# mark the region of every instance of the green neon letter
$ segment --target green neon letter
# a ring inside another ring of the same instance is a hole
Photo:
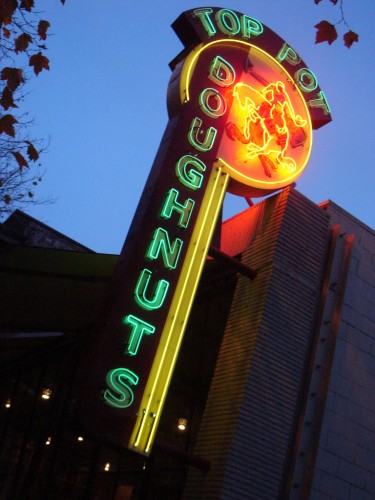
[[[245,38],[251,38],[251,36],[255,36],[254,37],[258,36],[263,33],[263,25],[257,20],[248,16],[244,15],[243,15],[241,20],[242,24],[242,33]]]
[[[294,74],[294,78],[297,84],[303,92],[309,92],[313,91],[317,88],[318,84],[317,80],[315,76],[312,71],[307,68],[301,68]]]
[[[152,298],[150,299],[146,297],[146,291],[149,285],[150,280],[153,272],[147,269],[143,269],[140,274],[135,290],[135,299],[138,304],[142,307],[147,310],[154,310],[159,308],[163,305],[169,286],[169,282],[163,279],[159,280],[155,286],[153,291]]]
[[[330,114],[331,111],[329,105],[323,92],[324,91],[320,91],[318,94],[319,99],[317,99],[311,100],[307,103],[309,107],[314,108],[322,108],[325,115]]]
[[[178,226],[182,228],[187,228],[190,219],[195,203],[191,198],[187,199],[184,204],[178,202],[177,199],[179,192],[173,188],[168,191],[167,196],[161,211],[160,216],[164,219],[168,219],[171,217],[173,210],[180,214]]]
[[[177,265],[183,243],[182,239],[176,238],[172,245],[170,244],[169,236],[167,231],[159,227],[155,231],[151,242],[146,254],[146,257],[151,260],[155,260],[158,258],[160,253],[161,253],[164,265],[164,267],[171,269],[175,269]]]
[[[222,9],[217,12],[215,16],[219,29],[225,34],[231,36],[238,34],[241,28],[240,21],[237,15],[232,11],[228,9]]]
[[[195,157],[191,155],[185,155],[180,158],[176,165],[176,174],[182,184],[186,187],[195,190],[199,189],[201,187],[203,180],[203,173],[206,169],[205,165],[202,161]]]
[[[226,101],[222,96],[219,91],[213,88],[205,88],[199,96],[199,102],[202,110],[206,115],[214,118],[218,118],[224,115],[226,111],[227,107]]]
[[[216,56],[213,60],[210,66],[209,73],[209,78],[220,86],[227,87],[233,84],[236,78],[236,74],[234,69],[230,63],[220,56]]]
[[[216,30],[210,18],[210,14],[214,11],[210,8],[202,8],[194,10],[194,15],[199,18],[209,37],[215,35],[216,31]]]
[[[134,402],[134,394],[131,387],[137,385],[139,378],[135,373],[125,368],[117,368],[109,371],[106,376],[106,382],[108,387],[103,394],[103,398],[108,405],[117,408],[127,408]]]
[[[188,139],[190,144],[198,150],[204,152],[209,151],[212,147],[214,143],[216,137],[217,131],[214,127],[209,127],[203,139],[201,140],[198,139],[198,136],[204,132],[201,130],[202,120],[196,116],[193,120],[188,133]]]
[[[301,59],[299,55],[295,52],[296,51],[285,42],[284,43],[276,57],[277,60],[281,62],[285,60],[289,63],[294,66],[300,63]]]
[[[130,336],[127,347],[124,354],[132,355],[136,355],[143,335],[152,335],[155,331],[155,327],[137,317],[132,315],[129,315],[123,318],[123,323],[131,327],[131,331]]]

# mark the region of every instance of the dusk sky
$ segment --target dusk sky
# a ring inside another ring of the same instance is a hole
[[[182,45],[170,25],[183,11],[204,6],[219,6],[239,11],[257,19],[281,36],[296,50],[315,74],[331,108],[333,119],[331,123],[314,132],[312,154],[306,170],[297,182],[297,189],[315,203],[330,199],[371,227],[375,227],[375,163],[373,157],[375,142],[374,128],[375,30],[375,0],[344,0],[344,12],[351,29],[359,34],[359,42],[348,49],[343,45],[342,36],[349,29],[341,23],[337,28],[340,38],[330,46],[326,43],[315,44],[315,24],[325,19],[335,24],[341,17],[340,9],[327,0],[315,5],[314,0],[228,0],[224,2],[191,0],[136,1],[122,0],[66,0],[65,7],[57,0],[37,0],[37,7],[51,24],[47,55],[50,59],[50,72],[44,71],[27,85],[28,95],[23,106],[34,118],[32,135],[51,140],[41,166],[47,171],[37,192],[39,196],[55,198],[54,204],[35,206],[29,211],[31,215],[97,252],[112,253],[120,252],[167,122],[166,94],[170,74],[169,63],[182,49]],[[225,218],[248,207],[244,199],[227,194],[224,206]]]

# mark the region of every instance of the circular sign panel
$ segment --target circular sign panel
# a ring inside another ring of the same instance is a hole
[[[301,174],[305,168],[310,155],[312,142],[312,128],[309,110],[298,86],[292,77],[278,61],[260,48],[247,42],[232,40],[218,40],[201,47],[195,54],[188,64],[188,82],[192,82],[195,69],[199,66],[198,59],[207,57],[211,60],[210,73],[213,85],[200,95],[202,109],[207,116],[215,117],[216,127],[221,138],[216,161],[231,178],[228,191],[243,196],[263,196],[293,183]]]
[[[251,45],[246,53],[245,69],[240,78],[232,87],[233,100],[218,153],[219,158],[232,180],[229,189],[235,192],[244,191],[240,186],[250,186],[267,192],[287,186],[296,180],[304,169],[310,156],[312,141],[312,132],[310,116],[305,101],[296,85],[290,76],[280,64],[262,50]]]

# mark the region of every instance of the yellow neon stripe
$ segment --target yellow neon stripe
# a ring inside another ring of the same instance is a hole
[[[148,384],[145,391],[146,399],[144,397],[142,403],[146,400],[146,413],[150,416],[150,408],[154,393],[157,389],[157,383],[161,375],[163,364],[166,360],[167,352],[167,348],[171,341],[171,337],[174,325],[177,319],[178,311],[188,283],[188,277],[194,262],[194,258],[198,248],[198,241],[204,225],[199,220],[199,216],[202,212],[204,202],[203,200],[202,205],[191,240],[181,273],[180,279],[177,285],[175,294],[171,306],[164,330],[162,334],[158,350],[150,375],[149,380],[153,386],[151,390],[150,398],[147,397],[148,392]],[[138,446],[142,435],[145,422],[143,421],[140,425],[142,426],[137,434],[139,438],[135,441],[134,446]],[[146,445],[147,449],[150,445],[150,440],[148,438]],[[197,228],[200,234],[196,235],[196,230]],[[156,375],[153,374],[156,366]]]
[[[191,258],[189,267],[186,273],[185,289],[182,291],[177,308],[174,322],[169,329],[170,335],[173,331],[173,337],[169,336],[174,348],[171,354],[172,358],[170,364],[163,364],[167,369],[163,379],[159,381],[155,381],[155,390],[154,403],[158,395],[156,392],[161,387],[160,407],[156,417],[157,421],[160,419],[162,407],[166,397],[168,388],[181,344],[189,315],[195,297],[195,293],[203,267],[212,235],[225,193],[227,184],[224,180],[229,177],[218,172],[204,219],[199,236],[199,241],[195,246],[196,249],[195,254],[202,248],[202,255],[197,257],[195,255]],[[158,425],[153,426],[145,451],[148,454]],[[180,319],[180,331],[176,334],[176,324]],[[210,224],[209,216],[214,215]],[[221,175],[224,182],[219,183]],[[190,276],[192,278],[189,283]]]
[[[206,225],[205,221],[207,220],[210,211],[208,206],[212,205],[212,194],[209,192],[213,185],[210,181],[207,190],[206,202],[208,198],[209,202],[204,203],[204,199],[203,201],[201,212],[200,210],[201,218],[198,214],[198,219],[192,237],[192,243],[189,250],[182,270],[180,279],[176,289],[174,303],[172,302],[169,316],[162,337],[157,355],[153,367],[157,366],[157,372],[154,378],[152,377],[154,369],[152,370],[149,380],[155,380],[159,379],[161,370],[167,354],[166,348],[170,342],[171,332],[175,333],[174,325],[178,319],[178,309],[179,311],[185,290],[191,303],[193,298],[190,292],[191,288],[195,288],[193,282],[187,291],[186,289],[188,284],[187,281],[190,274],[191,277],[192,267],[197,267],[197,275],[194,281],[197,282],[199,277],[199,267],[202,267],[205,259],[200,259],[202,265],[200,266],[195,256],[200,247],[199,242]],[[151,400],[149,400],[146,411],[149,417],[150,412]],[[188,303],[185,309],[185,318],[189,311],[191,306],[191,305]],[[181,327],[182,331],[185,328],[186,322],[183,319]],[[180,342],[176,334],[173,338],[177,338],[176,347],[178,348]],[[145,423],[143,422],[142,428],[138,435],[140,439]],[[172,363],[177,353],[173,356],[173,350],[172,353]],[[216,188],[218,176],[217,176],[214,186]],[[218,209],[220,209],[220,200],[218,200]],[[153,392],[157,389],[154,383]],[[135,444],[135,445],[139,445],[139,438]],[[199,265],[193,266],[194,262]],[[146,388],[145,394],[149,393]],[[171,321],[172,325],[168,326]],[[162,384],[165,388],[165,383]],[[178,291],[182,288],[180,293]],[[160,355],[160,360],[158,359]]]
[[[291,75],[279,61],[258,46],[245,41],[237,40],[220,39],[211,42],[205,45],[202,44],[198,46],[190,53],[185,62],[181,73],[180,94],[181,102],[183,103],[190,100],[189,86],[192,77],[192,73],[196,65],[198,58],[201,53],[212,45],[225,43],[236,44],[246,46],[250,49],[253,48],[261,53],[271,60],[286,74],[304,102],[305,101],[301,91]]]
[[[214,168],[211,174],[193,232],[191,240],[172,302],[164,329],[162,333],[159,345],[146,386],[139,413],[129,445],[141,452],[148,454],[150,450],[161,414],[168,387],[173,371],[196,291],[216,222],[226,190],[229,179],[228,175],[223,173],[221,168]]]
[[[225,193],[226,184],[224,181],[224,186],[220,186],[220,172],[218,172],[215,179],[213,175],[212,192],[208,186],[209,200],[206,207],[202,206],[203,216],[203,220],[196,223],[199,231],[199,233],[196,244],[192,243],[193,248],[192,255],[186,257],[188,264],[187,270],[182,277],[182,283],[183,289],[180,297],[177,289],[176,294],[178,301],[175,314],[172,313],[173,321],[169,329],[169,340],[173,349],[171,352],[171,364],[168,363],[169,359],[165,359],[165,363],[160,366],[166,368],[166,373],[162,374],[160,369],[160,381],[156,381],[154,386],[155,394],[150,404],[155,403],[160,404],[159,401],[164,402],[172,373],[175,364],[190,310],[194,299],[195,291],[197,287],[214,228],[218,212],[220,210],[222,198]],[[156,426],[154,426],[148,442],[151,443],[156,430]],[[166,358],[167,350],[163,351],[163,358]],[[209,219],[211,214],[214,215],[211,222]],[[161,388],[160,400],[157,396]],[[161,406],[157,418],[160,418]],[[201,256],[197,255],[201,251]],[[150,451],[146,448],[146,452]]]

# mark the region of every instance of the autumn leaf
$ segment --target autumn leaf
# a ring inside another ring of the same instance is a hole
[[[65,3],[65,0],[61,0],[61,2],[64,6]]]
[[[0,134],[3,133],[13,137],[15,136],[15,130],[13,124],[18,123],[17,120],[12,116],[14,115],[6,114],[0,118]]]
[[[8,29],[4,27],[3,30],[3,32],[4,38],[8,39],[10,38],[10,34],[11,34],[9,30]]]
[[[11,107],[16,108],[18,107],[15,103],[13,99],[13,95],[10,89],[6,86],[3,91],[2,97],[1,97],[0,101],[0,105],[6,110],[7,110]]]
[[[47,31],[50,26],[50,24],[48,21],[42,20],[41,20],[38,25],[38,33],[40,37],[40,39],[45,40],[46,40],[47,35],[46,34]]]
[[[19,85],[25,81],[22,75],[22,70],[17,68],[14,68],[6,67],[2,69],[0,77],[1,80],[6,80],[8,86],[11,91],[13,91],[17,89]]]
[[[334,5],[336,5],[338,1],[339,0],[330,0],[330,2]]]
[[[12,199],[10,195],[6,194],[4,197],[4,200],[5,204],[9,205],[11,203]]]
[[[335,26],[330,23],[324,20],[314,26],[317,30],[315,44],[316,42],[316,44],[327,41],[330,46],[337,38],[337,32]]]
[[[31,36],[25,33],[24,33],[19,36],[19,37],[15,39],[15,51],[17,55],[18,53],[19,52],[26,51],[29,45],[32,41],[32,40]]]
[[[26,160],[22,154],[18,151],[12,151],[12,153],[14,156],[20,168],[20,173],[22,173],[23,166],[24,167],[30,168]]]
[[[359,35],[354,32],[350,30],[343,36],[345,46],[349,48],[351,47],[354,42],[358,42],[359,40]]]
[[[314,0],[314,1],[316,5],[320,3],[321,0]]]
[[[1,18],[3,24],[6,25],[11,23],[13,15],[18,5],[18,4],[17,0],[0,0],[0,20]]]
[[[36,161],[39,157],[39,154],[32,143],[29,141],[25,141],[28,145],[27,153],[30,160]]]
[[[20,8],[27,10],[29,13],[34,7],[34,0],[21,0]]]
[[[44,69],[49,70],[49,59],[41,54],[41,52],[37,53],[39,54],[35,54],[30,57],[29,62],[29,66],[33,66],[36,76]]]

